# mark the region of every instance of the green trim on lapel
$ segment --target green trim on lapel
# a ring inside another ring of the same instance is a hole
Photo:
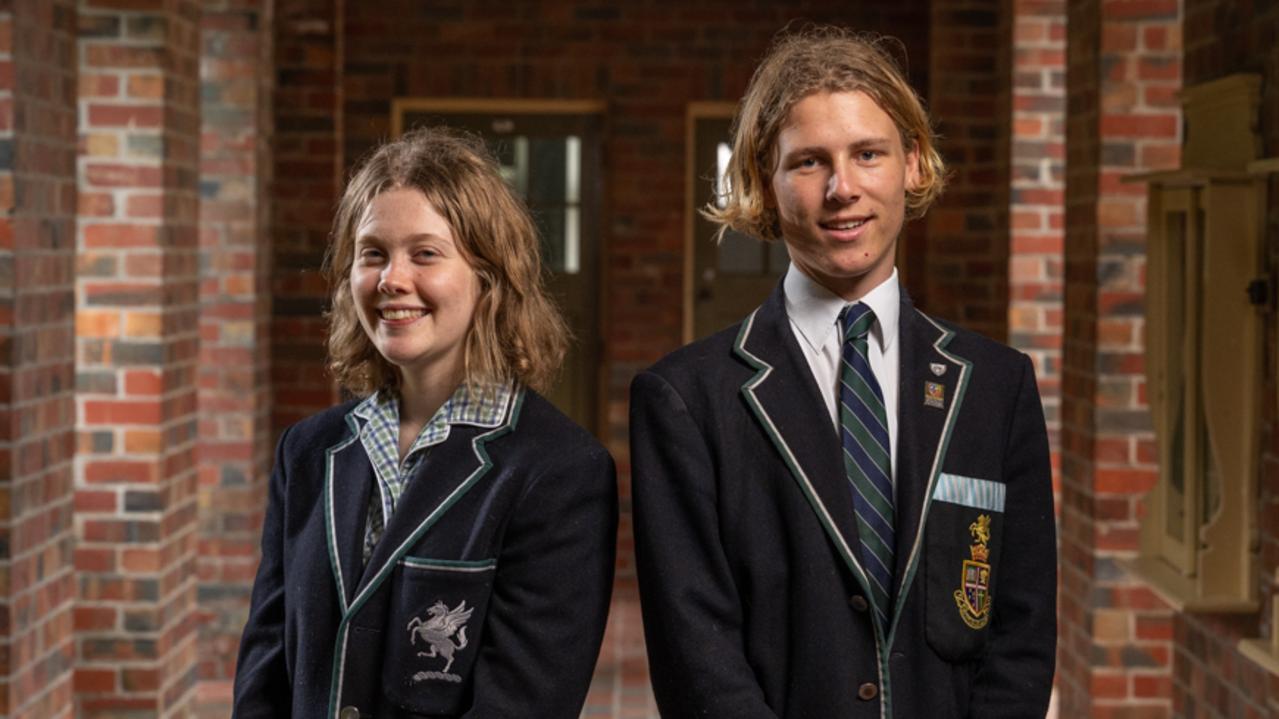
[[[324,498],[326,536],[331,568],[333,572],[339,599],[339,606],[344,614],[346,610],[346,590],[337,548],[333,494],[333,470],[334,456],[359,438],[359,425],[351,411],[344,418],[351,433],[349,437],[326,449],[325,484]]]
[[[942,326],[922,312],[916,309],[917,315],[935,327],[941,334],[933,344],[934,351],[960,367],[955,396],[950,404],[929,473],[929,479],[924,493],[919,525],[905,573],[901,578],[894,604],[894,612],[889,631],[889,646],[895,637],[901,614],[901,609],[904,605],[918,567],[919,556],[935,489],[943,460],[946,455],[956,419],[964,397],[972,369],[972,362],[945,350],[955,332]]]
[[[757,371],[741,388],[742,395],[778,451],[817,516],[820,523],[867,596],[871,596],[866,575],[843,536],[836,528],[828,510],[814,489],[810,480],[787,443],[754,393],[755,389],[767,379],[775,367],[750,352],[745,346],[759,311],[758,308],[744,321],[733,346],[736,354]],[[887,647],[892,647],[886,641],[881,624],[872,617],[870,621],[876,642],[877,665],[881,696],[881,718],[891,717],[889,671]]]
[[[472,439],[472,450],[480,462],[480,466],[444,499],[395,550],[372,579],[345,610],[338,628],[332,670],[328,716],[338,719],[338,698],[344,673],[345,651],[350,621],[390,575],[397,564],[433,525],[492,468],[493,464],[485,446],[490,441],[515,430],[525,397],[525,388],[517,387],[508,401],[506,420],[491,430],[478,435]]]

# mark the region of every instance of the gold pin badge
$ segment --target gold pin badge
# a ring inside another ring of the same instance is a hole
[[[925,382],[925,387],[924,402],[925,406],[940,408],[944,408],[945,400],[945,388],[941,383],[933,382]]]

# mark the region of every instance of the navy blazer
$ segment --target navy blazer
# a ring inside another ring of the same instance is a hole
[[[432,448],[406,489],[367,565],[360,563],[364,528],[375,480],[349,402],[311,417],[288,429],[279,441],[262,539],[262,555],[239,653],[234,702],[234,717],[487,717],[578,717],[604,632],[613,575],[617,513],[615,474],[611,457],[595,439],[531,390],[513,392],[502,422],[495,429],[454,424],[446,441]]]
[[[917,311],[902,290],[896,490],[896,593],[885,629],[874,621],[859,546],[851,485],[845,476],[840,439],[791,329],[781,285],[740,325],[680,349],[634,379],[631,402],[632,460],[637,567],[653,685],[663,717],[866,719],[1044,717],[1050,693],[1055,659],[1056,546],[1048,443],[1032,366],[1027,356],[970,332],[952,328]]]

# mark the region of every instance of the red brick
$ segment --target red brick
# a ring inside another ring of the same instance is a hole
[[[158,246],[160,236],[159,227],[151,225],[119,224],[91,224],[83,227],[83,239],[87,248],[121,248],[154,247]]]
[[[1100,130],[1106,138],[1163,139],[1176,137],[1178,124],[1175,116],[1161,114],[1153,115],[1124,114],[1102,116]]]
[[[163,419],[161,403],[154,401],[129,400],[113,401],[91,400],[84,403],[84,416],[86,424],[93,425],[138,424],[156,424]]]
[[[1112,494],[1136,494],[1148,492],[1152,488],[1157,477],[1157,473],[1147,470],[1141,470],[1117,468],[1095,468],[1094,473],[1094,487],[1097,492]]]

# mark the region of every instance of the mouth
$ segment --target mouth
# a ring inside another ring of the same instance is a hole
[[[427,315],[429,311],[425,308],[415,307],[386,307],[377,309],[378,316],[381,320],[391,322],[398,322],[415,320]]]
[[[862,218],[836,219],[820,222],[819,226],[827,230],[841,232],[851,231],[856,230],[862,227],[870,221],[873,217],[864,217]]]

